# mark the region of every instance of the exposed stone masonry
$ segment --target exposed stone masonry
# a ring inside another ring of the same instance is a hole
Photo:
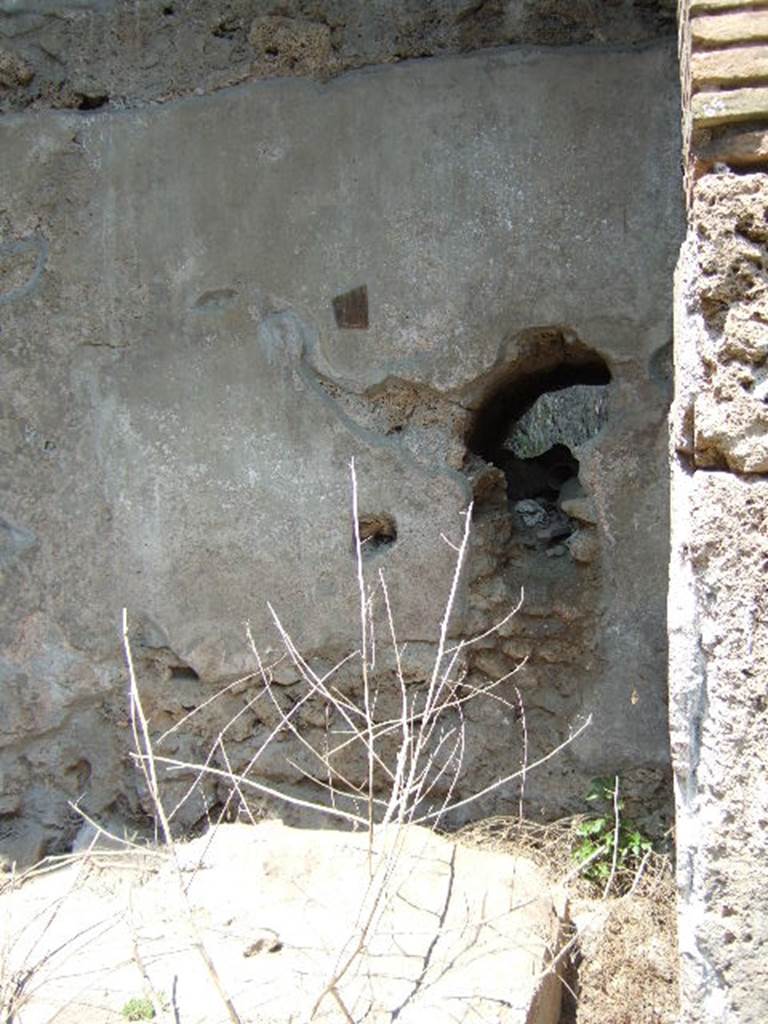
[[[672,423],[672,554],[669,609],[671,737],[676,783],[683,1024],[762,1024],[768,1017],[768,906],[763,870],[768,860],[768,793],[765,782],[765,752],[768,747],[768,640],[765,575],[768,564],[768,374],[768,26],[768,5],[730,0],[691,0],[681,25],[687,135],[689,230],[677,271],[675,389]]]
[[[307,76],[323,80],[357,67],[508,45],[641,45],[674,33],[674,0],[473,0],[279,0],[82,0],[0,0],[0,111],[49,106],[88,110],[108,106],[121,107],[193,94],[200,95],[245,81],[280,76]]]
[[[683,18],[681,25],[681,63],[683,74],[685,145],[692,177],[697,177],[718,163],[741,168],[758,168],[765,162],[768,143],[768,5],[765,0],[691,0],[682,4]]]

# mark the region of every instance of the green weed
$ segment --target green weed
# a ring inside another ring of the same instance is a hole
[[[128,1021],[140,1021],[151,1020],[155,1018],[155,1009],[150,999],[145,997],[135,997],[128,1000],[122,1008],[121,1013]]]
[[[588,802],[604,806],[600,813],[587,819],[577,826],[576,831],[579,841],[572,854],[577,863],[589,862],[582,872],[584,878],[599,884],[606,884],[614,871],[618,877],[636,873],[642,862],[652,851],[652,841],[631,821],[620,816],[624,806],[623,800],[614,801],[618,779],[595,778],[592,782],[586,796]]]

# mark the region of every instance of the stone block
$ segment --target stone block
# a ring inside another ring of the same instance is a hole
[[[689,9],[692,14],[708,11],[725,11],[738,9],[747,7],[751,8],[768,7],[768,0],[737,0],[690,0]]]
[[[698,127],[712,127],[723,124],[758,119],[768,119],[768,87],[756,87],[714,92],[703,92],[693,96],[691,102],[691,108],[694,124]]]
[[[579,530],[570,537],[567,542],[568,549],[573,559],[578,562],[583,563],[589,563],[595,560],[599,553],[599,543],[594,530]]]
[[[707,84],[730,83],[741,83],[768,78],[768,47],[760,45],[694,53],[691,58],[691,73],[694,87]]]
[[[768,412],[760,399],[748,395],[738,396],[728,403],[719,403],[709,395],[700,395],[695,402],[694,427],[695,462],[697,466],[704,468],[728,468],[744,474],[763,474],[768,472]]]
[[[740,12],[712,15],[703,15],[692,19],[691,28],[691,35],[694,48],[698,44],[713,46],[744,42],[768,40],[768,11],[753,11],[745,12]]]
[[[474,1019],[506,1024],[557,1024],[562,986],[552,966],[561,943],[562,901],[533,862],[501,853],[462,847],[423,828],[390,826],[375,833],[369,854],[368,834],[288,828],[278,821],[265,821],[255,827],[226,824],[177,850],[196,929],[241,1020],[273,1022],[310,1019],[329,1024],[354,1019],[380,1024],[395,1018],[405,1024]],[[221,998],[188,941],[178,873],[171,859],[154,856],[152,874],[108,868],[76,877],[79,865],[18,888],[3,897],[2,937],[37,938],[41,955],[76,941],[97,981],[84,996],[82,972],[73,972],[70,960],[48,954],[43,985],[37,985],[25,1009],[34,1019],[49,1020],[65,1008],[80,1010],[71,1020],[107,1021],[100,1015],[125,1003],[136,991],[135,954],[148,964],[155,991],[176,993],[180,1019],[221,1021]],[[61,912],[44,931],[38,926],[43,909],[76,889],[76,918]],[[17,969],[27,941],[8,942]],[[132,915],[122,912],[128,892]],[[101,926],[91,940],[86,931]],[[146,865],[137,854],[135,866]],[[115,922],[105,932],[103,921]]]
[[[542,455],[555,445],[562,444],[572,449],[594,437],[606,422],[608,410],[608,388],[603,385],[575,385],[564,389],[543,393],[517,422],[504,445],[518,458],[528,459]]]
[[[567,515],[582,522],[592,525],[596,524],[598,520],[597,512],[593,499],[582,497],[577,497],[564,500],[561,500],[560,506],[563,512]]]
[[[724,163],[737,167],[746,167],[762,164],[768,160],[768,127],[764,130],[746,131],[731,131],[711,141],[700,149],[699,153],[702,159],[709,163]]]
[[[32,80],[34,73],[31,67],[17,55],[3,48],[0,48],[0,89],[26,85]]]

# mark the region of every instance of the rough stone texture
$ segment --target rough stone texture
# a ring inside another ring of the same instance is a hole
[[[768,87],[752,87],[712,92],[701,92],[691,98],[691,109],[695,126],[710,127],[733,122],[748,121],[768,117]]]
[[[265,603],[269,598],[314,666],[326,670],[358,644],[348,464],[355,457],[362,515],[393,521],[397,540],[366,549],[366,573],[385,568],[411,684],[424,686],[454,556],[440,535],[456,540],[467,500],[485,486],[452,633],[484,630],[526,591],[525,605],[501,638],[479,644],[467,669],[481,683],[530,660],[500,691],[514,709],[493,701],[467,714],[468,750],[460,791],[492,781],[524,756],[518,697],[524,702],[530,758],[556,746],[589,713],[595,723],[576,745],[527,779],[524,804],[531,815],[576,810],[593,775],[621,770],[628,796],[653,809],[663,805],[667,764],[663,593],[666,568],[665,414],[668,397],[669,285],[679,223],[674,53],[662,45],[639,50],[501,50],[348,74],[327,84],[284,79],[133,111],[51,112],[7,117],[0,123],[2,260],[3,510],[1,770],[8,812],[0,821],[8,855],[26,858],[66,844],[74,834],[67,799],[96,814],[140,816],[150,808],[129,759],[125,674],[119,645],[120,609],[128,606],[137,667],[153,729],[159,735],[254,665],[242,628],[249,619],[264,656],[274,662],[280,649]],[[608,421],[599,437],[578,449],[580,486],[596,509],[592,538],[570,553],[544,541],[530,548],[506,502],[503,475],[468,451],[467,437],[490,396],[523,374],[574,359],[588,347],[612,372]],[[160,753],[201,760],[224,724],[240,711],[227,748],[233,767],[242,769],[276,723],[275,710],[250,677],[167,737]],[[259,760],[261,775],[306,793],[303,755],[281,738]],[[367,284],[370,328],[339,330],[332,299]],[[227,796],[212,781],[183,805],[176,820],[188,828]],[[326,723],[315,706],[300,706],[296,720],[313,742],[323,743]],[[517,808],[516,785],[477,806],[476,813]],[[278,667],[286,709],[295,698],[298,673],[284,660]],[[168,787],[181,799],[190,781],[175,777]],[[387,665],[381,665],[381,687],[395,686]],[[356,668],[348,667],[344,686],[359,685]]]
[[[730,9],[745,8],[757,8],[768,6],[768,0],[690,0],[687,6],[691,13],[698,13],[702,11],[726,11]]]
[[[676,785],[680,939],[682,980],[681,1024],[761,1024],[768,1016],[766,897],[760,872],[767,859],[768,796],[765,784],[766,717],[765,662],[766,473],[768,469],[765,404],[768,345],[768,175],[726,173],[727,167],[765,171],[766,80],[754,48],[736,47],[691,56],[692,76],[686,73],[691,40],[684,3],[681,39],[684,109],[724,114],[722,125],[686,133],[690,230],[678,267],[675,340],[675,398],[672,421],[672,551],[669,614],[671,739]],[[758,87],[689,98],[698,66],[738,66],[741,79]],[[756,3],[725,19],[706,19],[714,26],[733,26],[744,41],[765,35],[765,14]],[[730,29],[709,44],[721,46],[737,41]],[[753,120],[743,128],[729,127],[729,120]]]
[[[330,27],[326,24],[276,16],[256,18],[253,22],[247,40],[254,50],[257,63],[273,67],[275,74],[329,74],[334,68]]]
[[[765,159],[761,138],[768,115],[768,69],[763,42],[767,25],[768,11],[762,10],[764,4],[712,3],[717,12],[698,17],[694,16],[705,6],[687,1],[680,5],[680,62],[683,99],[683,157],[686,170],[686,193],[690,204],[696,180],[723,164],[735,168],[762,169]]]
[[[676,393],[673,416],[672,558],[670,600],[671,743],[676,776],[678,869],[681,894],[679,924],[683,979],[683,1024],[759,1024],[768,1017],[768,904],[762,868],[768,857],[768,792],[765,781],[765,754],[768,731],[765,684],[767,651],[765,574],[768,555],[765,408],[762,387],[768,350],[766,274],[768,270],[768,176],[718,173],[701,178],[694,191],[690,231],[678,269],[676,344]]]
[[[27,64],[15,55],[4,48],[0,48],[0,88],[8,89],[29,84],[33,77],[33,71]]]
[[[125,1019],[120,1012],[128,1001],[154,991],[178,1020],[211,1024],[230,1021],[194,943],[202,941],[241,1020],[270,1024],[314,1020],[328,1024],[352,1020],[370,1024],[492,1020],[501,1024],[557,1024],[561,982],[549,968],[561,945],[561,928],[550,887],[539,870],[525,859],[455,845],[421,828],[376,833],[370,882],[367,835],[292,830],[275,821],[255,827],[227,825],[178,849],[179,877],[171,859],[124,855],[122,870],[101,859],[101,868],[73,866],[0,896],[0,935],[11,952],[3,967],[8,972],[41,964],[28,983],[29,998],[20,1015],[31,1024],[55,1019],[63,1024],[111,1024]],[[346,1017],[331,994],[311,1010],[341,965],[346,966],[335,987],[348,1012]],[[57,899],[62,912],[49,919]],[[362,934],[361,953],[352,956]]]
[[[701,160],[711,167],[716,163],[724,164],[736,168],[758,169],[760,164],[768,164],[768,129],[753,131],[731,130],[701,146],[698,151]]]
[[[607,420],[607,386],[574,385],[562,390],[544,393],[522,417],[516,422],[505,443],[505,447],[521,458],[532,458],[543,454],[554,445],[561,444],[579,446],[596,436]]]
[[[677,978],[677,953],[674,898],[656,893],[652,897],[636,895],[629,899],[574,899],[569,902],[569,917],[578,935],[579,964],[576,1024],[680,1024]]]
[[[741,83],[748,80],[768,78],[768,50],[763,45],[702,52],[692,54],[691,69],[694,85],[729,83]]]
[[[34,70],[34,80],[0,92],[0,110],[49,105],[89,109],[108,104],[118,106],[214,90],[247,80],[289,73],[325,77],[356,67],[502,45],[638,44],[675,34],[675,0],[482,0],[284,0],[279,4],[266,0],[0,0],[0,44]]]
[[[768,470],[768,413],[765,402],[768,386],[763,367],[768,356],[768,261],[766,257],[768,195],[764,176],[709,175],[699,183],[693,215],[693,229],[696,233],[695,261],[698,284],[697,307],[706,328],[696,344],[705,376],[697,382],[696,393],[691,394],[691,381],[680,381],[690,404],[684,423],[691,437],[679,441],[691,454],[697,467],[726,468],[745,473],[762,473]]]
[[[742,42],[755,42],[768,40],[768,11],[741,11],[710,16],[694,17],[691,23],[691,33],[694,44],[716,46]]]

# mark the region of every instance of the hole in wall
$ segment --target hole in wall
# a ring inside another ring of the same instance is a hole
[[[87,111],[97,110],[105,106],[109,103],[109,97],[104,94],[83,94],[81,93],[76,95],[75,107],[80,110]]]
[[[78,795],[82,794],[90,782],[92,771],[92,767],[89,761],[83,758],[79,760],[65,769],[65,778],[68,789]]]
[[[239,20],[235,17],[226,17],[222,19],[211,28],[211,33],[215,38],[231,39],[235,36],[238,30],[241,26]]]
[[[393,544],[397,538],[397,525],[394,517],[387,513],[369,513],[358,516],[358,528],[363,554],[383,549]]]
[[[200,676],[191,666],[183,664],[174,664],[169,666],[169,679],[172,681],[179,681],[183,680],[198,681]]]
[[[492,385],[477,409],[467,436],[467,449],[503,473],[508,508],[514,515],[517,532],[527,538],[527,546],[557,550],[579,526],[570,513],[573,503],[586,497],[579,475],[578,449],[598,434],[606,421],[608,402],[607,387],[612,377],[604,359],[581,343],[569,341],[563,332],[548,329],[527,334],[522,354],[506,368],[496,371]]]

